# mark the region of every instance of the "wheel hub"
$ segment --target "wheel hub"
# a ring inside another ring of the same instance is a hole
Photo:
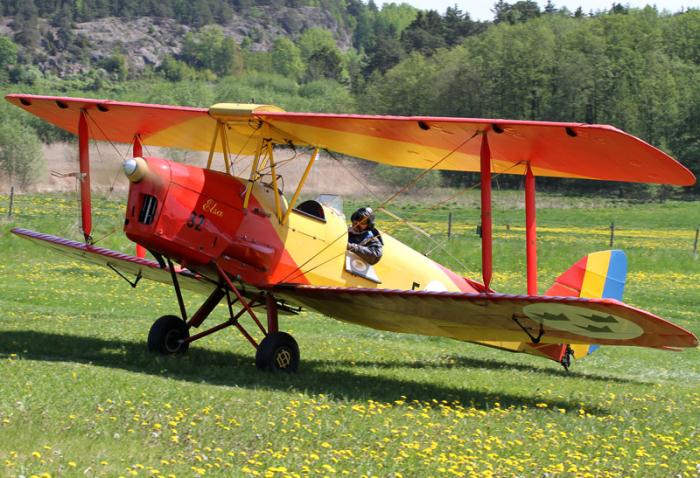
[[[171,330],[166,334],[165,341],[165,346],[168,352],[174,353],[180,348],[181,344],[181,335],[182,335],[179,331],[175,330]]]
[[[279,369],[285,369],[291,365],[292,359],[292,355],[290,351],[286,348],[282,348],[277,351],[275,355],[274,359]]]

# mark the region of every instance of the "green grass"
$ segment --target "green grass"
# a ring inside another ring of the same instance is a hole
[[[178,311],[174,293],[166,286],[142,282],[135,290],[108,271],[60,257],[8,234],[12,225],[78,238],[75,201],[65,196],[19,196],[13,221],[2,224],[0,272],[0,476],[308,476],[622,476],[697,477],[700,473],[700,350],[672,353],[647,349],[606,347],[576,364],[568,374],[552,362],[443,339],[386,333],[334,321],[309,312],[280,322],[299,342],[303,361],[297,375],[271,375],[255,370],[253,349],[237,334],[226,330],[195,343],[184,357],[153,356],[146,351],[145,337],[154,318]],[[545,207],[538,212],[541,292],[561,272],[587,252],[608,248],[610,221],[616,221],[616,245],[627,250],[631,269],[625,299],[700,334],[700,261],[692,257],[694,233],[700,222],[700,203],[629,205],[612,203],[593,209],[546,196],[541,204],[565,203],[566,207]],[[495,289],[505,292],[524,292],[524,212],[506,201],[495,208]],[[447,245],[454,269],[479,278],[480,246],[474,231],[479,210],[469,207],[452,206],[456,234]],[[120,231],[122,202],[97,200],[96,236],[104,247],[130,250]],[[403,217],[414,218],[439,241],[445,241],[447,208],[417,216],[420,206],[407,203],[392,210]],[[381,214],[380,225],[423,251],[433,247]],[[432,255],[441,262],[448,257],[438,249]],[[187,295],[190,306],[203,298]]]

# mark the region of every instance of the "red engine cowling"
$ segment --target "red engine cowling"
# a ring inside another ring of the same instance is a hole
[[[218,172],[156,158],[145,158],[146,170],[137,183],[132,179],[127,207],[124,230],[129,238],[150,250],[170,258],[191,269],[198,269],[222,258],[229,272],[242,275],[250,282],[261,283],[270,272],[280,255],[282,247],[273,240],[276,236],[267,216],[244,211],[242,206],[245,193],[245,185],[240,179]],[[259,206],[252,197],[249,210],[259,210]]]

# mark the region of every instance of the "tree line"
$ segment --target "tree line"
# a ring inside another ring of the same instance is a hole
[[[344,49],[337,44],[333,31],[311,28],[294,37],[278,37],[268,51],[253,50],[245,40],[241,44],[226,36],[214,20],[186,34],[179,54],[165,57],[155,69],[130,73],[124,52],[101,60],[88,75],[60,80],[43,71],[27,75],[31,59],[26,46],[31,39],[0,37],[0,82],[34,84],[34,89],[55,91],[58,83],[65,89],[94,90],[96,94],[113,97],[136,95],[133,87],[123,88],[125,79],[139,84],[169,82],[179,87],[152,86],[136,100],[143,101],[158,97],[161,102],[207,105],[214,99],[276,102],[286,109],[391,114],[505,118],[611,124],[640,137],[674,156],[700,175],[700,9],[670,14],[652,8],[632,9],[614,3],[609,10],[592,13],[557,8],[551,0],[542,11],[534,1],[495,2],[493,22],[477,22],[456,7],[447,9],[444,14],[434,11],[419,11],[407,5],[388,4],[382,8],[356,0],[277,1],[284,6],[319,6],[336,11],[352,36],[352,48]],[[21,10],[29,5],[37,16],[68,9],[72,19],[80,18],[83,6],[90,6],[91,15],[114,14],[114,6],[103,0],[2,0],[3,13],[14,15],[15,22],[31,21],[31,15],[23,17]],[[544,186],[564,190],[602,188],[621,194],[662,197],[674,192],[667,188],[544,179]],[[175,16],[185,2],[163,0],[158,14],[151,10],[148,1],[138,3],[152,15]],[[242,1],[206,0],[211,8],[228,8],[233,13],[248,8]],[[447,174],[443,178],[444,184],[461,185],[474,181],[468,174]],[[501,186],[520,187],[520,177],[503,177]],[[129,12],[129,0],[121,3],[123,16]],[[698,186],[684,189],[682,193],[700,193]],[[254,5],[276,5],[274,0]],[[181,98],[172,97],[179,90]]]

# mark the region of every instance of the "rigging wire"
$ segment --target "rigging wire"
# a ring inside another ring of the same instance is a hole
[[[446,242],[441,242],[437,240],[429,233],[417,225],[388,210],[385,206],[399,195],[407,190],[418,182],[422,177],[469,141],[472,140],[476,134],[467,139],[461,144],[436,163],[429,169],[424,171],[398,192],[378,206],[377,210],[381,211],[428,239],[434,246],[423,254],[429,257],[435,250],[440,249],[453,261],[463,269],[467,269],[466,265],[446,249]],[[412,215],[414,217],[423,215],[467,192],[475,189],[480,186],[480,182],[475,182],[456,194],[434,204],[429,207],[419,210]],[[366,183],[366,181],[362,181],[348,168],[343,164],[341,160],[330,151],[327,151],[330,157],[336,161],[340,166],[362,186],[367,190],[374,199],[378,202],[378,197]],[[511,170],[526,162],[520,161],[499,172],[494,171],[493,177],[497,180],[497,189],[500,190],[498,178],[501,174],[506,174]],[[491,161],[492,169],[494,163]]]
[[[248,124],[252,129],[252,131],[243,144],[236,155],[231,161],[231,167],[235,161],[239,159],[243,151],[253,137],[257,131],[261,129],[263,124],[262,122],[258,122],[257,126],[251,125],[251,121],[249,119]],[[227,144],[229,144],[227,133],[225,137]],[[229,127],[225,122],[223,127]]]
[[[97,121],[85,110],[85,115],[90,121],[100,132],[105,139],[112,147],[123,162],[131,149],[131,144],[127,146],[126,154],[123,154],[106,134]],[[108,232],[99,239],[93,239],[91,244],[96,244],[101,241],[114,234],[119,228],[115,227],[110,231]],[[110,199],[111,195],[114,190],[114,186],[119,175],[119,171],[116,172],[106,199]],[[103,156],[97,140],[91,137],[91,141],[97,151],[98,157],[102,158]],[[76,196],[78,193],[78,181],[76,181]]]
[[[476,181],[470,185],[460,190],[455,194],[435,203],[429,207],[423,208],[413,213],[414,217],[423,215],[453,200],[469,191],[477,189],[480,185],[480,182]],[[505,174],[516,167],[526,163],[526,161],[522,160],[499,172],[492,171],[492,176],[497,182],[497,190],[501,191],[498,183],[498,176]]]
[[[394,199],[414,185],[427,174],[432,171],[444,161],[462,147],[480,134],[480,131],[475,131],[473,135],[465,140],[460,144],[445,155],[437,162],[433,164],[430,168],[425,169],[399,191],[395,193],[378,206],[380,208],[384,207],[393,201]]]
[[[376,209],[386,212],[385,206],[391,203],[394,199],[414,185],[428,173],[433,170],[453,154],[474,138],[480,134],[480,131],[475,131],[473,135],[467,138],[461,143],[453,149],[445,154],[440,160],[435,163],[429,168],[423,171],[410,182],[400,190],[379,204]],[[306,261],[282,279],[280,282],[286,280],[291,276],[298,272],[303,275],[318,267],[322,264],[317,265],[306,271],[302,271],[303,267],[313,260],[334,244],[341,238],[347,236],[345,231],[331,242],[314,254]],[[450,256],[461,267],[466,269],[465,265],[446,250],[443,251]],[[340,164],[342,164],[330,151],[326,150],[327,153]],[[425,232],[427,238],[435,243],[439,244],[434,238]],[[376,200],[377,197],[366,184],[365,187]],[[358,182],[362,183],[355,176],[351,174]],[[294,278],[299,277],[297,274]],[[326,260],[323,264],[327,263]]]
[[[126,160],[126,156],[120,152],[116,146],[106,134],[102,129],[99,124],[89,113],[90,112],[85,111],[86,116],[97,128],[102,134],[105,139],[113,148],[122,159],[122,160]],[[97,141],[94,138],[93,141]]]

